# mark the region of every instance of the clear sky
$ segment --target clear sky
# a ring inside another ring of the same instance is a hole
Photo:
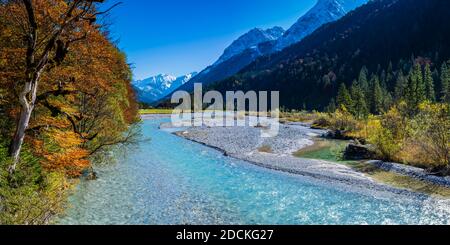
[[[231,42],[244,33],[255,27],[268,28],[277,25],[287,29],[303,14],[315,4],[316,0],[109,0],[106,4],[112,4],[118,1],[124,2],[112,11],[109,18],[112,25],[110,29],[119,42],[119,47],[127,53],[129,62],[134,65],[134,79],[141,79],[157,74],[164,73],[178,76],[195,71],[199,72],[218,59],[224,50]]]

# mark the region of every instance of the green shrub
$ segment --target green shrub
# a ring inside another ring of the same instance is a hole
[[[327,128],[332,130],[345,131],[352,132],[350,131],[355,131],[358,129],[359,123],[345,108],[346,107],[342,107],[339,109],[335,111],[337,112],[326,114],[322,114],[314,121],[313,126],[323,128]]]
[[[50,223],[52,218],[63,211],[67,197],[68,191],[70,187],[64,175],[57,173],[45,173],[40,166],[39,159],[35,157],[25,148],[21,155],[21,162],[13,175],[10,175],[7,170],[11,162],[8,156],[7,148],[5,143],[0,143],[0,224],[14,224],[37,225]]]

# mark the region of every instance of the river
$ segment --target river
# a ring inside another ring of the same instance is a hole
[[[309,178],[274,171],[254,166],[246,162],[226,157],[220,152],[178,137],[166,131],[159,130],[159,125],[169,119],[156,119],[143,121],[141,143],[125,153],[116,153],[116,162],[96,167],[100,179],[93,181],[81,181],[75,192],[70,198],[70,205],[65,215],[58,220],[58,224],[203,224],[432,224],[450,224],[450,212],[448,201],[438,201],[425,197],[403,198],[398,199],[374,197],[327,185]]]

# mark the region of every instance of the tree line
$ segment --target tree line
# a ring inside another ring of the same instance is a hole
[[[420,104],[426,101],[435,102],[450,103],[450,73],[449,62],[444,62],[440,65],[433,64],[429,59],[418,58],[408,62],[400,61],[395,71],[391,62],[387,69],[370,74],[368,70],[365,66],[361,70],[358,78],[354,80],[349,88],[344,82],[340,85],[336,99],[333,98],[326,110],[333,111],[343,107],[359,119],[367,118],[370,114],[379,115],[386,112],[395,104],[404,100],[412,111],[416,110]]]

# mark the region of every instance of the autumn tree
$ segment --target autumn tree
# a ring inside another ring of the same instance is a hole
[[[85,31],[85,27],[94,23],[98,14],[95,7],[96,3],[104,2],[101,0],[79,0],[57,1],[58,2],[43,0],[17,0],[18,2],[12,1],[11,7],[8,14],[12,24],[17,26],[17,30],[25,41],[25,64],[23,68],[24,77],[23,81],[19,81],[20,91],[18,95],[20,106],[20,111],[13,139],[11,143],[10,153],[14,160],[13,164],[10,168],[10,172],[14,172],[19,159],[21,149],[30,120],[32,113],[35,108],[41,80],[45,72],[61,64],[66,57],[71,45],[76,42],[85,38],[89,33]]]
[[[86,158],[101,152],[111,146],[119,144],[133,144],[137,132],[134,127],[128,127],[137,120],[137,106],[135,102],[134,93],[131,87],[131,71],[126,60],[126,56],[113,45],[109,41],[100,31],[94,31],[85,39],[80,41],[73,45],[72,52],[68,54],[65,60],[58,68],[48,72],[45,81],[50,80],[42,87],[43,92],[37,98],[38,117],[31,124],[30,129],[39,129],[41,134],[46,134],[54,138],[62,136],[68,140],[57,142],[48,142],[49,137],[39,137],[41,153],[46,158],[46,167],[67,171],[72,175],[76,175],[89,166],[89,162]],[[54,147],[50,149],[44,146],[53,145],[60,149],[55,152]]]
[[[34,71],[26,72],[32,62],[27,62],[29,46],[29,38],[24,38],[25,33],[29,33],[30,28],[26,6],[22,0],[0,1],[0,167],[0,219],[0,223],[9,224],[47,224],[51,217],[61,212],[68,192],[67,178],[78,177],[87,170],[92,169],[92,161],[104,156],[111,146],[133,144],[138,132],[134,124],[138,119],[137,108],[131,83],[131,70],[124,53],[119,50],[109,38],[107,29],[94,19],[88,19],[102,13],[85,1],[59,1],[47,0],[31,1],[36,20],[37,36],[33,39],[38,41],[34,52],[35,62],[41,60],[45,46],[50,43],[51,36],[61,23],[64,16],[71,19],[82,15],[79,20],[71,22],[57,38],[54,47],[50,49],[45,67],[37,80],[33,80],[36,89],[26,95],[26,101],[32,110],[31,116],[24,134],[23,144],[20,154],[20,164],[14,163],[8,153],[8,145],[11,138],[16,132],[16,123],[20,121],[22,107],[19,98]],[[72,4],[78,4],[70,17],[66,16]],[[15,170],[13,175],[8,170]]]

